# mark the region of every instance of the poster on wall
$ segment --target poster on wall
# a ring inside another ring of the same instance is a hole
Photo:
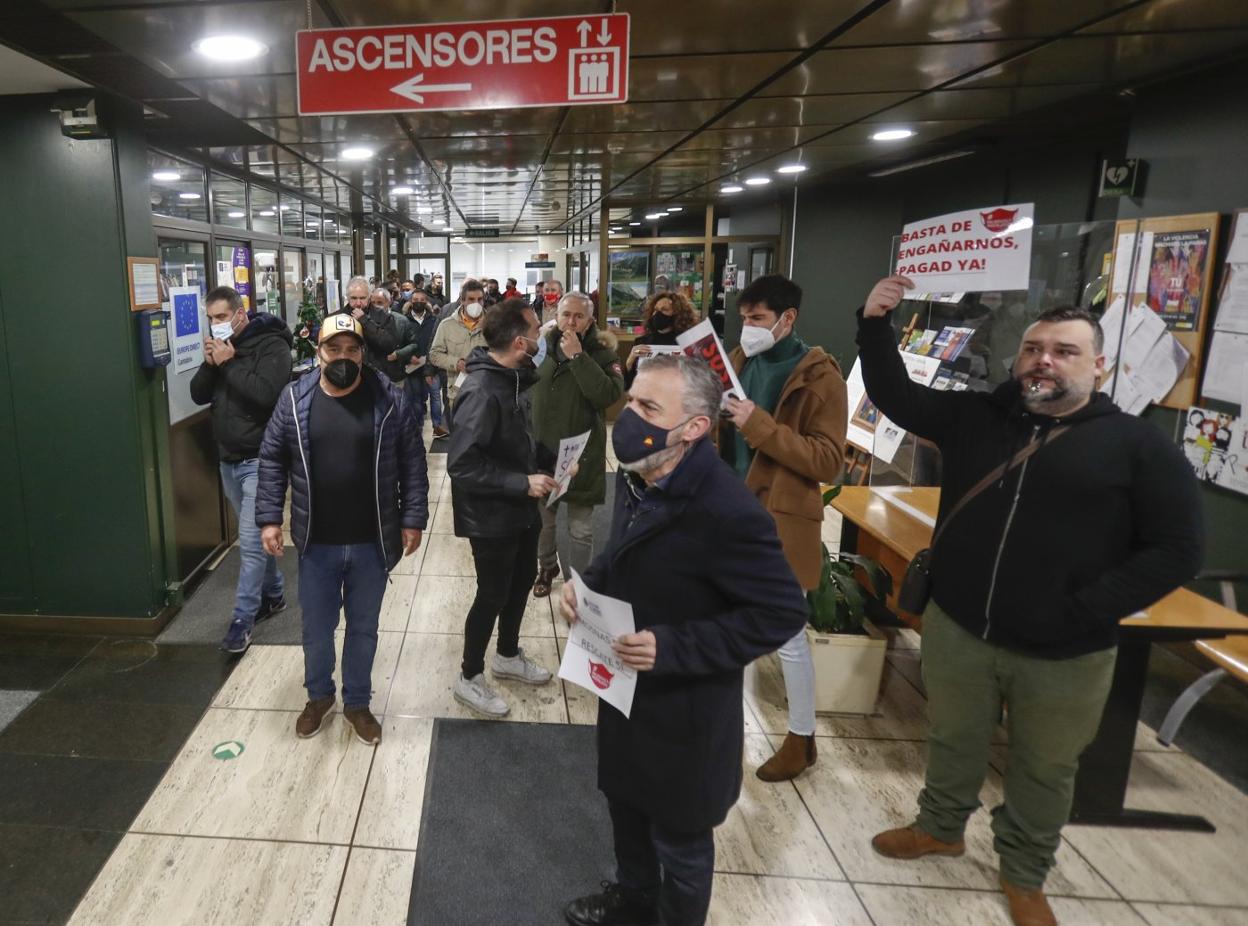
[[[1183,438],[1183,449],[1197,477],[1205,482],[1242,493],[1248,494],[1248,419],[1194,406],[1188,409]]]
[[[242,298],[244,309],[250,311],[252,308],[250,270],[250,252],[248,247],[235,245],[232,249],[232,269],[233,286]]]
[[[877,408],[866,393],[861,370],[861,361],[857,359],[846,381],[848,408],[847,440],[856,447],[870,453],[885,463],[892,463],[907,432],[889,419]],[[942,362],[939,358],[903,353],[902,358],[911,380],[921,385],[942,390],[960,391],[965,388],[965,380],[958,383],[951,374],[940,375]]]
[[[1023,203],[968,210],[921,220],[904,226],[895,256],[893,272],[909,277],[918,292],[936,293],[1026,290],[1029,286],[1034,203]]]
[[[1156,232],[1152,237],[1147,289],[1147,305],[1165,321],[1167,328],[1173,330],[1195,330],[1202,303],[1205,266],[1209,253],[1209,231],[1205,230]]]
[[[200,305],[200,290],[198,286],[172,287],[169,292],[170,297],[173,334],[172,343],[172,370],[175,375],[192,372],[203,363],[203,316]]]

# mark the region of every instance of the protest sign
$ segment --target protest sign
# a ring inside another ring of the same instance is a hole
[[[909,277],[918,292],[977,292],[1028,289],[1034,204],[1025,203],[956,212],[904,225],[895,257],[894,272]]]
[[[579,686],[611,704],[626,717],[630,715],[637,682],[637,671],[626,665],[612,649],[612,642],[621,635],[633,633],[636,628],[631,605],[627,602],[596,593],[587,587],[581,576],[573,569],[572,574],[576,596],[577,621],[571,626],[558,676]]]
[[[577,436],[561,439],[558,447],[556,465],[553,475],[558,487],[550,493],[546,507],[550,507],[567,492],[573,477],[572,468],[580,458],[589,440],[591,432],[587,431]]]
[[[720,340],[709,320],[705,320],[677,336],[677,343],[688,355],[706,360],[721,379],[725,397],[733,395],[741,399],[747,398],[734,369],[729,362]]]

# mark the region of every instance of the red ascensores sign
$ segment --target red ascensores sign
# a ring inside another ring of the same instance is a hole
[[[448,23],[303,31],[297,32],[297,66],[299,113],[306,115],[380,112],[495,109],[626,102],[628,82],[629,14],[613,14],[465,23]]]

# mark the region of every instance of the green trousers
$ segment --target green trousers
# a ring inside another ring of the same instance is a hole
[[[1112,680],[1116,648],[1062,660],[1041,659],[991,644],[963,629],[933,602],[924,611],[921,648],[923,680],[927,691],[930,726],[925,786],[919,796],[918,827],[942,841],[961,840],[968,817],[980,806],[979,795],[988,766],[990,742],[1004,709],[1009,742],[1003,804],[992,811],[993,844],[1000,857],[1002,877],[1022,888],[1040,888],[1054,862],[1062,827],[1069,818],[1079,757],[1096,734]]]

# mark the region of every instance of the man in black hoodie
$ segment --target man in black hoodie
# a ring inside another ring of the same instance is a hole
[[[1057,307],[1042,314],[1024,333],[1010,380],[990,393],[936,391],[909,381],[888,316],[913,284],[897,275],[877,282],[860,313],[858,337],[865,389],[873,402],[897,425],[937,444],[942,453],[942,487],[932,567],[931,600],[923,615],[922,664],[930,722],[926,778],[915,823],[876,835],[872,847],[889,858],[912,859],[927,855],[962,855],[965,821],[976,808],[989,757],[989,744],[1005,706],[1009,748],[1003,803],[993,811],[994,846],[1000,857],[1000,878],[1015,923],[1039,926],[1056,922],[1041,890],[1070,810],[1079,756],[1095,735],[1112,681],[1119,620],[1152,604],[1197,573],[1204,535],[1197,484],[1180,450],[1151,424],[1124,413],[1095,388],[1104,371],[1103,336],[1098,321],[1083,309]],[[1009,467],[953,515],[960,498],[1003,464]]]
[[[290,377],[292,336],[279,316],[263,313],[249,317],[238,292],[223,285],[207,293],[205,304],[213,335],[204,344],[205,359],[190,382],[191,399],[200,405],[211,403],[214,434],[218,445],[222,483],[239,522],[240,567],[233,618],[221,646],[228,653],[241,654],[249,647],[254,624],[285,608],[283,578],[274,558],[264,553],[254,517],[259,449],[272,410]]]
[[[485,654],[497,618],[498,638],[491,674],[536,686],[552,681],[551,672],[526,657],[518,645],[520,625],[537,569],[537,550],[540,521],[537,503],[555,488],[554,478],[540,471],[554,469],[552,454],[539,465],[539,446],[531,433],[529,390],[537,380],[532,361],[538,347],[538,321],[533,310],[515,298],[486,310],[483,323],[486,347],[474,347],[466,362],[466,379],[457,396],[455,426],[450,435],[447,470],[451,480],[455,535],[471,540],[478,590],[466,618],[463,657],[453,696],[474,711],[488,717],[506,717],[510,706],[484,679]]]

